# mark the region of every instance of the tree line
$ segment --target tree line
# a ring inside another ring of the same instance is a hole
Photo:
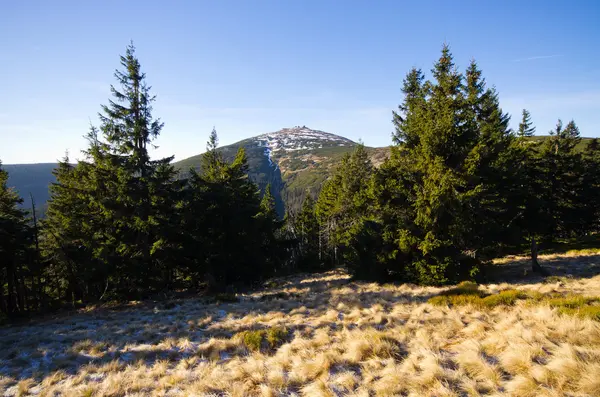
[[[276,273],[284,262],[283,222],[277,217],[274,200],[268,187],[262,198],[256,185],[247,178],[247,159],[243,148],[239,150],[234,160],[228,163],[217,149],[218,140],[216,130],[211,133],[202,162],[202,172],[191,169],[184,179],[178,176],[170,158],[152,160],[148,151],[164,124],[151,114],[154,100],[132,44],[120,59],[122,68],[115,72],[117,86],[111,86],[112,97],[99,113],[100,125],[90,127],[83,159],[72,165],[67,155],[53,172],[57,181],[50,186],[50,198],[45,218],[39,223],[18,207],[23,201],[7,185],[7,173],[0,170],[0,261],[0,308],[3,313],[14,315],[27,312],[48,310],[59,304],[118,299],[139,299],[167,291],[204,288],[214,291],[224,291],[235,286],[251,283]]]
[[[402,91],[405,97],[393,116],[394,140],[390,158],[378,168],[373,166],[362,144],[343,158],[337,170],[323,185],[316,201],[308,194],[299,212],[279,218],[269,186],[262,194],[248,176],[248,166],[243,147],[232,161],[226,161],[218,149],[217,131],[212,130],[199,172],[192,169],[183,177],[177,173],[170,158],[151,160],[149,150],[164,124],[152,115],[153,97],[132,44],[120,59],[122,68],[114,73],[118,85],[111,86],[112,98],[101,109],[98,126],[90,126],[84,158],[73,165],[67,155],[56,167],[45,219],[36,219],[34,198],[30,214],[20,208],[22,200],[7,184],[7,173],[0,168],[0,311],[7,315],[47,311],[63,305],[118,299],[141,299],[176,290],[233,291],[275,275],[299,271],[317,271],[345,264],[356,278],[381,281],[396,280],[427,284],[442,284],[475,277],[485,263],[508,247],[530,244],[534,271],[544,271],[536,262],[537,243],[597,233],[600,227],[600,146],[597,139],[580,151],[580,134],[575,122],[558,123],[547,140],[531,140],[535,130],[525,109],[517,132],[509,128],[509,116],[501,110],[496,90],[488,87],[475,61],[461,74],[456,67],[449,49],[445,45],[428,81],[422,71],[414,68],[405,77]]]
[[[597,234],[600,228],[600,142],[596,138],[582,150],[580,131],[573,120],[564,125],[560,120],[545,140],[532,140],[535,130],[529,112],[525,109],[516,132],[509,127],[510,116],[502,111],[496,89],[488,87],[476,62],[472,61],[464,73],[459,73],[448,46],[444,47],[427,80],[420,69],[411,69],[403,82],[404,99],[393,116],[394,140],[390,158],[379,168],[373,167],[363,146],[359,146],[344,158],[338,169],[324,184],[316,202],[308,199],[297,217],[294,229],[299,237],[300,248],[309,263],[345,264],[357,278],[381,281],[397,280],[422,284],[443,284],[476,277],[491,259],[509,249],[530,246],[533,271],[544,272],[537,261],[537,244]]]

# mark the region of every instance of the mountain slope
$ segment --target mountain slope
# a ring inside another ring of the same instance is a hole
[[[267,184],[271,184],[272,192],[275,197],[279,213],[283,215],[284,207],[288,207],[293,211],[299,208],[307,192],[315,196],[326,179],[345,153],[351,152],[358,143],[343,137],[322,131],[310,129],[304,126],[284,129],[250,138],[220,148],[226,159],[231,160],[239,148],[244,147],[248,158],[250,178],[258,184],[261,190],[265,189]],[[202,155],[197,155],[176,163],[177,167],[184,171],[191,167],[199,169]],[[367,148],[376,164],[381,163],[389,152],[389,148]]]
[[[16,188],[15,189],[25,201],[23,206],[27,208],[31,207],[30,195],[33,196],[39,210],[43,212],[49,197],[49,186],[56,180],[52,172],[57,166],[57,163],[40,163],[36,164],[3,164],[1,167],[9,173],[8,186]]]

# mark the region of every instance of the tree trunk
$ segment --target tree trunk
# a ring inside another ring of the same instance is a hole
[[[543,270],[539,263],[537,259],[538,253],[537,242],[536,244],[535,236],[531,236],[531,257],[532,271],[538,273],[543,273]]]

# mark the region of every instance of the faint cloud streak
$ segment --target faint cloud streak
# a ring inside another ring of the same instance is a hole
[[[516,59],[512,60],[512,62],[523,62],[537,60],[545,59],[549,59],[561,57],[565,56],[561,54],[556,54],[554,55],[550,55],[536,56],[524,58]]]

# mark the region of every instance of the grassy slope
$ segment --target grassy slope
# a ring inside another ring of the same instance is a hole
[[[141,396],[151,395],[314,396],[482,396],[600,396],[600,323],[573,313],[565,314],[545,300],[490,306],[429,304],[427,300],[449,289],[408,285],[378,285],[351,281],[342,270],[323,274],[292,277],[269,282],[270,288],[241,296],[236,303],[208,303],[200,298],[168,302],[131,304],[125,307],[98,309],[36,323],[0,329],[0,390],[10,395],[29,394],[80,396],[120,395]],[[546,279],[523,275],[528,266],[524,258],[508,258],[495,264],[507,282],[479,286],[486,295],[509,289],[540,294],[561,294],[600,295],[600,251],[591,253],[542,256],[541,261],[553,274],[563,276]]]

